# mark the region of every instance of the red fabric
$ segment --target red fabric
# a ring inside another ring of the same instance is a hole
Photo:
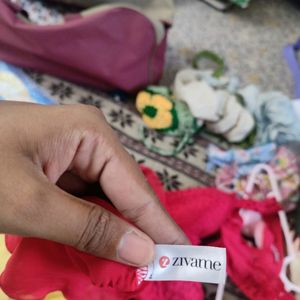
[[[219,232],[221,237],[211,245],[223,246],[227,247],[228,263],[227,272],[231,278],[250,299],[261,300],[294,299],[292,295],[285,292],[282,284],[278,277],[282,259],[283,248],[282,239],[277,213],[280,208],[274,199],[261,202],[237,200],[233,195],[229,195],[212,188],[197,188],[173,192],[164,191],[156,175],[149,169],[143,168],[144,172],[149,182],[168,211],[182,228],[194,244],[201,244],[201,239]],[[184,282],[144,282],[138,287],[135,268],[130,267],[82,253],[70,247],[48,241],[38,239],[7,236],[6,240],[8,249],[13,253],[0,279],[0,286],[9,296],[17,300],[28,299],[41,299],[50,292],[56,290],[61,290],[67,299],[76,300],[87,299],[96,300],[140,299],[155,300],[170,299],[174,300],[195,299],[203,299],[201,284]],[[241,235],[243,224],[238,212],[240,208],[255,210],[261,213],[267,228],[262,250],[251,246]],[[93,199],[100,205],[108,206],[101,201]],[[278,253],[279,260],[275,261],[274,251]]]

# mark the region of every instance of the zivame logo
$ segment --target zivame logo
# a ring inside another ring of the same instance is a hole
[[[162,256],[159,260],[159,264],[161,268],[165,268],[170,264],[170,260],[169,257],[165,256]]]
[[[159,264],[161,268],[165,268],[169,266],[171,264],[171,266],[176,267],[188,267],[197,268],[216,271],[221,271],[221,267],[222,265],[220,261],[213,261],[209,259],[198,258],[190,257],[173,257],[172,260],[172,264],[169,257],[165,256],[161,256],[159,260]]]

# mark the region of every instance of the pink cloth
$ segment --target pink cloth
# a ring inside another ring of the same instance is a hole
[[[228,274],[241,290],[251,299],[259,300],[294,299],[292,295],[285,292],[278,275],[282,260],[283,252],[283,243],[277,213],[280,208],[274,199],[258,202],[247,200],[237,200],[234,196],[223,193],[213,188],[197,188],[173,192],[164,191],[158,178],[150,169],[144,168],[144,172],[149,182],[156,192],[162,203],[191,240],[193,244],[198,244],[206,237],[219,232],[221,237],[211,245],[227,247],[228,261]],[[0,286],[9,296],[17,300],[29,299],[40,300],[50,292],[56,290],[62,291],[66,298],[71,300],[92,299],[140,299],[155,300],[170,299],[174,300],[195,299],[203,300],[203,292],[200,284],[184,282],[142,282],[140,287],[137,282],[137,273],[135,268],[92,256],[78,251],[70,247],[48,241],[38,239],[7,236],[6,240],[8,248],[13,254],[0,278]],[[239,212],[240,208],[255,210],[260,212],[268,229],[263,248],[259,249],[249,245],[244,239],[241,234],[243,226]],[[97,199],[92,199],[97,204],[107,206],[109,205]],[[277,261],[274,249],[278,252]]]

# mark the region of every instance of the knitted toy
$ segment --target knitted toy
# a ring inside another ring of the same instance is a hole
[[[224,76],[225,70],[225,63],[223,59],[215,53],[207,50],[199,51],[194,57],[193,62],[193,69],[189,68],[181,70],[175,76],[173,91],[176,99],[184,101],[189,107],[193,116],[205,122],[205,126],[208,131],[214,134],[222,135],[229,143],[239,143],[246,140],[249,135],[253,132],[255,125],[253,116],[245,109],[242,98],[238,93],[239,81],[236,77],[228,78]],[[202,63],[210,63],[208,67],[203,68]]]
[[[151,143],[145,136],[145,127],[141,126],[141,136],[145,144],[149,149],[162,155],[168,156],[175,155],[181,151],[187,143],[190,143],[194,134],[198,132],[202,125],[190,112],[189,108],[184,102],[176,100],[172,98],[168,89],[164,87],[149,86],[146,90],[139,92],[136,99],[136,108],[141,113],[143,121],[148,128],[157,130],[167,135],[180,138],[180,143],[173,149],[163,149]]]
[[[253,131],[255,125],[253,116],[241,105],[237,96],[231,93],[221,86],[216,88],[213,81],[219,81],[220,85],[226,79],[222,78],[213,78],[213,74],[217,71],[211,71],[210,73],[199,70],[191,69],[183,69],[176,74],[174,85],[174,96],[178,99],[184,101],[189,107],[192,114],[203,122],[205,122],[206,128],[209,132],[222,135],[227,140],[232,143],[238,143],[246,139],[249,134]]]

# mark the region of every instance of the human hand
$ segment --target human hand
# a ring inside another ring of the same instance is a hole
[[[184,234],[162,207],[133,159],[122,147],[115,133],[107,123],[102,113],[97,108],[84,105],[48,106],[1,101],[0,107],[0,232],[48,239],[73,246],[80,250],[99,256],[135,266],[145,266],[153,259],[154,243],[179,244],[187,244],[188,241]],[[115,206],[134,226],[121,219],[102,207],[81,199],[67,192],[75,188],[79,190],[87,183],[98,182],[102,189]]]

